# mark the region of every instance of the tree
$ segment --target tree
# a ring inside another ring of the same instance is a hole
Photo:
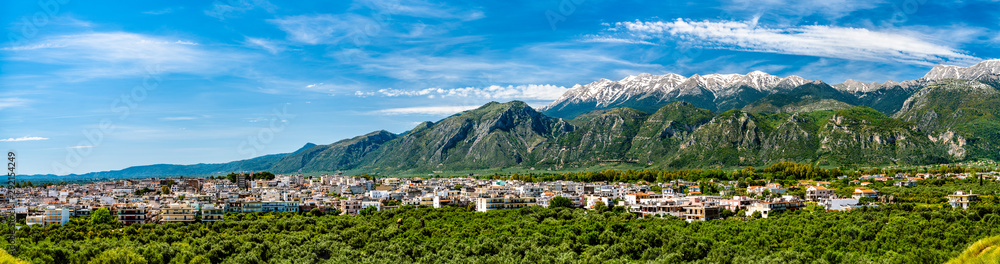
[[[127,248],[121,247],[116,248],[105,251],[96,257],[90,260],[88,263],[95,264],[146,264],[147,260],[141,255]]]
[[[760,211],[754,211],[751,215],[750,219],[761,219],[762,217],[762,215]]]
[[[360,211],[359,214],[365,216],[369,216],[374,214],[379,210],[374,206],[367,206]]]
[[[575,206],[572,200],[568,198],[560,196],[557,196],[552,198],[549,202],[549,208],[574,208]]]
[[[107,208],[101,208],[92,213],[90,220],[91,224],[95,225],[102,224],[112,224],[115,220]]]
[[[188,263],[191,264],[211,264],[211,262],[208,258],[203,255],[198,255],[191,259],[192,260]]]
[[[162,185],[161,188],[161,193],[164,194],[169,194],[170,192],[170,187],[167,185]]]
[[[596,211],[600,213],[601,213],[605,212],[609,210],[608,206],[602,201],[598,201],[594,203],[593,209]]]
[[[309,213],[312,216],[322,216],[324,215],[322,210],[318,208],[314,208],[310,210]]]

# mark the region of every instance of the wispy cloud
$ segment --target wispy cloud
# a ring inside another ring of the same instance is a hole
[[[122,32],[96,32],[90,33],[63,35],[42,38],[35,42],[20,46],[0,48],[0,50],[9,52],[7,59],[40,63],[72,66],[70,70],[60,72],[61,76],[78,79],[84,79],[147,74],[146,66],[155,65],[163,72],[202,74],[218,73],[230,68],[249,57],[240,53],[212,51],[193,41],[189,40]]]
[[[77,146],[71,146],[66,148],[71,149],[81,149],[88,148],[92,148],[95,146],[87,145],[79,145]]]
[[[837,58],[880,62],[887,61],[928,65],[940,63],[947,63],[963,65],[980,61],[980,58],[968,55],[957,49],[937,44],[931,41],[905,34],[874,31],[866,29],[816,25],[778,28],[771,28],[759,26],[754,22],[731,21],[715,22],[677,19],[673,21],[639,22],[616,22],[615,27],[640,40],[671,40],[681,42],[689,42],[696,46],[707,48]]]
[[[264,49],[273,54],[276,54],[285,50],[285,47],[276,42],[267,39],[259,38],[245,37],[245,43],[252,47]]]
[[[176,8],[172,7],[156,10],[154,10],[142,12],[143,14],[154,15],[159,15],[168,14],[178,10],[184,9],[183,5],[182,7],[178,7]]]
[[[224,19],[240,15],[248,11],[256,9],[262,9],[268,12],[273,12],[278,8],[266,0],[241,0],[239,1],[215,1],[213,5],[208,9],[204,11],[206,15],[220,19]]]
[[[30,141],[34,141],[47,140],[49,139],[44,137],[30,136],[24,136],[26,137],[14,138],[0,139],[0,142],[13,142]]]
[[[313,45],[318,44],[336,44],[344,39],[357,34],[370,34],[362,31],[366,28],[376,28],[382,30],[372,19],[362,16],[354,14],[341,14],[337,15],[325,14],[318,15],[299,15],[267,20],[267,22],[275,25],[281,30],[286,32],[289,40]]]
[[[654,45],[658,45],[648,41],[636,39],[625,38],[621,38],[605,36],[589,36],[591,37],[584,38],[582,42],[603,43],[618,43],[635,44]]]
[[[836,20],[849,15],[856,11],[876,8],[886,0],[867,0],[863,1],[851,0],[798,1],[796,0],[724,0],[721,7],[726,15],[733,16],[759,17],[764,16],[768,16],[773,19],[782,20],[793,24],[802,18],[817,15],[828,20]]]
[[[26,105],[29,101],[29,100],[21,98],[0,98],[0,110],[7,108],[16,107],[20,107]]]
[[[434,4],[427,1],[419,0],[405,0],[391,1],[369,0],[359,0],[357,2],[369,8],[380,11],[387,14],[400,15],[422,18],[455,19],[465,21],[476,20],[485,17],[484,12],[477,10],[465,10],[440,4]]]
[[[376,92],[365,92],[359,91],[354,94],[358,96],[368,96],[405,97],[423,96],[434,97],[468,97],[484,99],[530,100],[555,100],[569,89],[565,87],[552,85],[518,85],[498,86],[494,85],[486,87],[471,87],[446,89],[438,88],[431,88],[416,90],[381,89]]]
[[[176,117],[167,117],[161,118],[161,120],[168,121],[176,121],[193,120],[198,119],[197,117],[185,116],[180,116]]]
[[[430,107],[417,107],[395,108],[385,109],[372,112],[376,114],[391,115],[445,115],[457,113],[478,108],[480,106],[432,106]]]

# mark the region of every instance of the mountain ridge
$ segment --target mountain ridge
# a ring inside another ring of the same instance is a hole
[[[668,103],[676,101],[688,101],[699,107],[718,112],[745,107],[747,104],[769,95],[790,91],[809,83],[825,83],[819,80],[809,80],[793,75],[781,77],[758,71],[753,71],[744,75],[736,74],[717,74],[702,75],[696,74],[686,77],[673,73],[654,75],[647,73],[636,75],[630,75],[618,81],[603,79],[587,84],[577,84],[553,102],[539,109],[548,115],[564,118],[571,118],[594,109],[605,109],[619,107],[631,107],[647,112],[651,112]],[[851,79],[830,86],[844,93],[859,99],[859,104],[872,107],[886,114],[892,115],[909,95],[922,88],[945,79],[960,79],[978,81],[1000,88],[1000,60],[987,60],[968,67],[941,65],[935,66],[922,77],[914,80],[877,82],[866,83]]]

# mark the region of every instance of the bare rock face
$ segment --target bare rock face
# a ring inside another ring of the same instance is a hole
[[[967,142],[962,136],[958,135],[953,131],[949,130],[941,133],[936,136],[928,135],[929,140],[936,143],[946,146],[947,150],[947,153],[956,159],[962,159],[965,157],[966,153],[965,147]]]

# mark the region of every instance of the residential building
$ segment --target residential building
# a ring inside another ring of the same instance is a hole
[[[714,206],[694,206],[692,207],[684,207],[685,213],[683,218],[687,221],[706,221],[720,218],[720,207]]]
[[[123,223],[125,225],[140,224],[147,223],[148,217],[149,212],[147,206],[140,204],[117,204],[112,208],[117,216],[119,222]]]
[[[948,196],[949,203],[953,208],[957,208],[968,209],[970,205],[980,200],[977,194],[973,194],[971,192],[957,191],[953,194]]]
[[[508,196],[506,197],[484,198],[476,198],[476,207],[478,212],[486,212],[491,210],[508,209],[516,209],[535,205],[537,199],[533,197],[525,197],[525,198],[513,196]]]
[[[224,207],[225,206],[213,204],[203,204],[200,208],[201,217],[201,221],[205,222],[209,222],[222,221],[225,219],[225,213],[226,211]]]
[[[173,203],[166,206],[160,209],[160,222],[195,222],[195,208],[190,204],[183,204]]]
[[[53,206],[48,206],[44,211],[44,225],[59,224],[65,224],[69,221],[71,213],[71,209],[65,207]]]
[[[811,201],[815,201],[823,199],[824,200],[836,195],[835,193],[836,189],[828,188],[821,186],[809,186],[806,190],[806,199]]]
[[[30,226],[34,225],[38,225],[45,226],[45,215],[35,215],[33,216],[27,216],[26,220],[26,224]]]
[[[796,201],[778,200],[780,201],[758,202],[754,203],[748,208],[746,212],[746,216],[752,216],[754,212],[760,212],[762,218],[767,218],[774,213],[778,213],[790,210],[797,210],[803,208],[804,204],[800,201]]]
[[[733,212],[736,212],[740,210],[746,209],[746,208],[759,200],[755,199],[745,196],[735,196],[730,199],[719,200],[719,206],[723,209],[729,210]]]
[[[878,198],[878,192],[872,189],[862,188],[856,188],[852,195],[852,198],[856,199],[867,198]]]
[[[299,208],[299,202],[277,201],[270,201],[266,202],[260,202],[261,212],[298,212]]]
[[[341,204],[341,209],[340,209],[344,214],[351,215],[355,215],[359,214],[361,209],[362,209],[362,201],[360,200],[355,200],[351,199],[349,200],[342,200],[340,206]]]

